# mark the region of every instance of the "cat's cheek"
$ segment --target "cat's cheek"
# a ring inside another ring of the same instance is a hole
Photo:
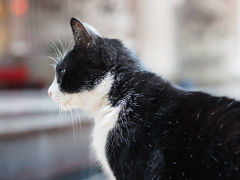
[[[60,107],[64,110],[70,110],[75,108],[74,105],[74,103],[71,96],[67,95],[63,95],[62,99],[59,103]]]
[[[51,85],[48,90],[48,94],[52,99],[54,101],[60,105],[63,103],[65,98],[64,99],[64,94],[59,90],[59,86],[58,86],[56,77],[55,77]]]

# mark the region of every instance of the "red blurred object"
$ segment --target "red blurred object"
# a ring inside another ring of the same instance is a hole
[[[18,66],[16,67],[0,67],[0,85],[4,87],[12,87],[23,86],[27,84],[28,80],[29,74],[26,67],[22,66]]]
[[[12,13],[16,16],[21,16],[25,14],[26,14],[26,13],[28,10],[28,0],[12,0],[11,5],[11,9]]]

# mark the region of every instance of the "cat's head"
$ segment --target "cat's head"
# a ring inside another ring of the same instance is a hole
[[[78,105],[82,100],[82,106],[87,103],[84,101],[91,101],[91,97],[94,96],[98,97],[99,93],[103,95],[108,92],[112,82],[112,80],[109,73],[115,62],[117,54],[117,50],[111,42],[110,44],[110,40],[100,37],[99,34],[76,19],[72,18],[70,22],[73,33],[75,44],[73,48],[66,55],[60,59],[56,65],[55,70],[55,77],[53,82],[49,88],[48,93],[51,98],[56,102],[64,109],[79,108],[77,107],[84,108]]]

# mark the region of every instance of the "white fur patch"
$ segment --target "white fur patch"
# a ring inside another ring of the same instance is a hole
[[[108,133],[114,126],[118,118],[118,115],[121,109],[120,107],[112,107],[108,99],[108,95],[112,85],[113,81],[113,77],[109,74],[92,90],[88,91],[84,91],[80,93],[70,94],[63,94],[58,88],[56,81],[56,76],[53,82],[49,89],[52,93],[52,99],[60,105],[64,109],[69,110],[67,109],[79,108],[84,109],[89,111],[93,114],[94,118],[95,125],[93,131],[93,143],[92,145],[96,152],[97,158],[100,162],[104,170],[108,175],[111,180],[114,180],[115,178],[110,168],[106,158],[105,149],[107,138]]]
[[[93,32],[95,34],[100,37],[101,37],[100,33],[92,26],[90,24],[84,23],[82,24],[86,27],[84,28],[87,28]]]
[[[109,132],[114,126],[118,118],[118,113],[119,115],[120,108],[111,108],[110,106],[108,107],[103,108],[101,113],[99,113],[95,119],[95,124],[93,132],[93,142],[92,146],[93,146],[96,152],[98,160],[100,161],[105,171],[109,176],[111,180],[114,179],[115,179],[111,170],[109,166],[107,161],[106,156],[105,148],[107,140],[107,136]]]

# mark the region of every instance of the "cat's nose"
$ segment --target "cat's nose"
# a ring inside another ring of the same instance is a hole
[[[52,94],[52,91],[48,90],[48,94],[51,98]]]

